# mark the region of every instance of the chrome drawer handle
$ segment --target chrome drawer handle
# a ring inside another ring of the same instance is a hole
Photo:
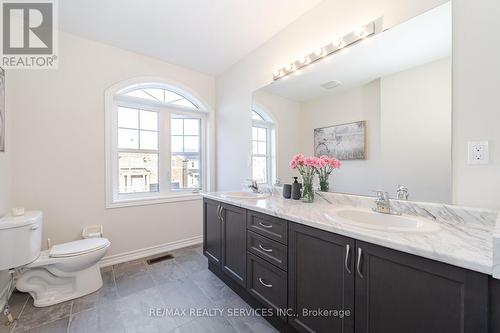
[[[259,222],[259,225],[265,228],[271,228],[274,226],[270,225],[264,224],[261,222]]]
[[[267,252],[272,252],[273,250],[272,249],[268,249],[264,248],[261,244],[259,244],[259,248],[264,251]]]
[[[362,279],[364,278],[363,274],[361,272],[361,265],[362,253],[362,249],[360,248],[358,248],[358,252],[357,265],[357,272],[358,276]]]
[[[350,274],[351,274],[351,270],[349,268],[349,261],[350,249],[350,245],[348,244],[346,244],[346,250],[345,261],[344,263],[346,271]]]
[[[259,278],[259,282],[264,286],[268,288],[272,288],[274,286],[271,284],[267,284],[264,282],[263,282],[262,278]]]
[[[31,226],[30,230],[35,230],[39,229],[39,225],[35,225]]]

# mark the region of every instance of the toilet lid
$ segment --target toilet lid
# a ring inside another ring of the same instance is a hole
[[[57,245],[55,245],[51,248],[49,253],[50,257],[65,257],[78,255],[87,253],[91,252],[107,247],[110,243],[108,239],[104,238],[89,238],[66,243]]]

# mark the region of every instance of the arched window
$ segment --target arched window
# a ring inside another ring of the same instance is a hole
[[[201,103],[188,93],[176,87],[157,82],[132,84],[118,89],[110,89],[107,93],[107,120],[108,180],[109,192],[107,203],[109,207],[135,204],[144,202],[171,201],[173,197],[187,197],[205,188],[206,180],[206,158],[205,154],[206,112]]]
[[[275,141],[275,130],[274,123],[267,113],[260,108],[254,106],[252,110],[252,179],[256,180],[259,183],[264,183],[271,184],[276,180]]]

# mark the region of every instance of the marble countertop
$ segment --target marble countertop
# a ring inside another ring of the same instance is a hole
[[[500,279],[500,214],[498,214],[496,224],[493,233],[493,261],[492,276],[495,278]]]
[[[224,192],[217,192],[201,193],[204,197],[274,216],[305,225],[408,253],[439,261],[494,276],[493,271],[493,236],[498,215],[496,211],[483,210],[449,205],[393,201],[393,206],[405,215],[417,216],[439,224],[440,228],[437,232],[428,233],[406,232],[390,232],[353,227],[325,217],[325,213],[329,215],[337,210],[354,207],[368,209],[373,206],[373,198],[329,193],[316,196],[315,203],[307,203],[283,198],[280,192],[275,189],[272,196],[265,199],[235,199],[224,196]],[[497,271],[500,279],[500,264]],[[500,252],[500,241],[497,248]],[[496,230],[500,233],[500,227]]]

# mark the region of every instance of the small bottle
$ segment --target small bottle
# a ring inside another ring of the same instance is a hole
[[[292,185],[290,184],[284,184],[283,187],[283,197],[287,199],[290,199],[291,197]]]
[[[298,177],[292,177],[294,178],[294,182],[292,184],[292,188],[291,195],[292,199],[296,200],[300,200],[301,196],[301,190],[302,184],[298,183]]]

